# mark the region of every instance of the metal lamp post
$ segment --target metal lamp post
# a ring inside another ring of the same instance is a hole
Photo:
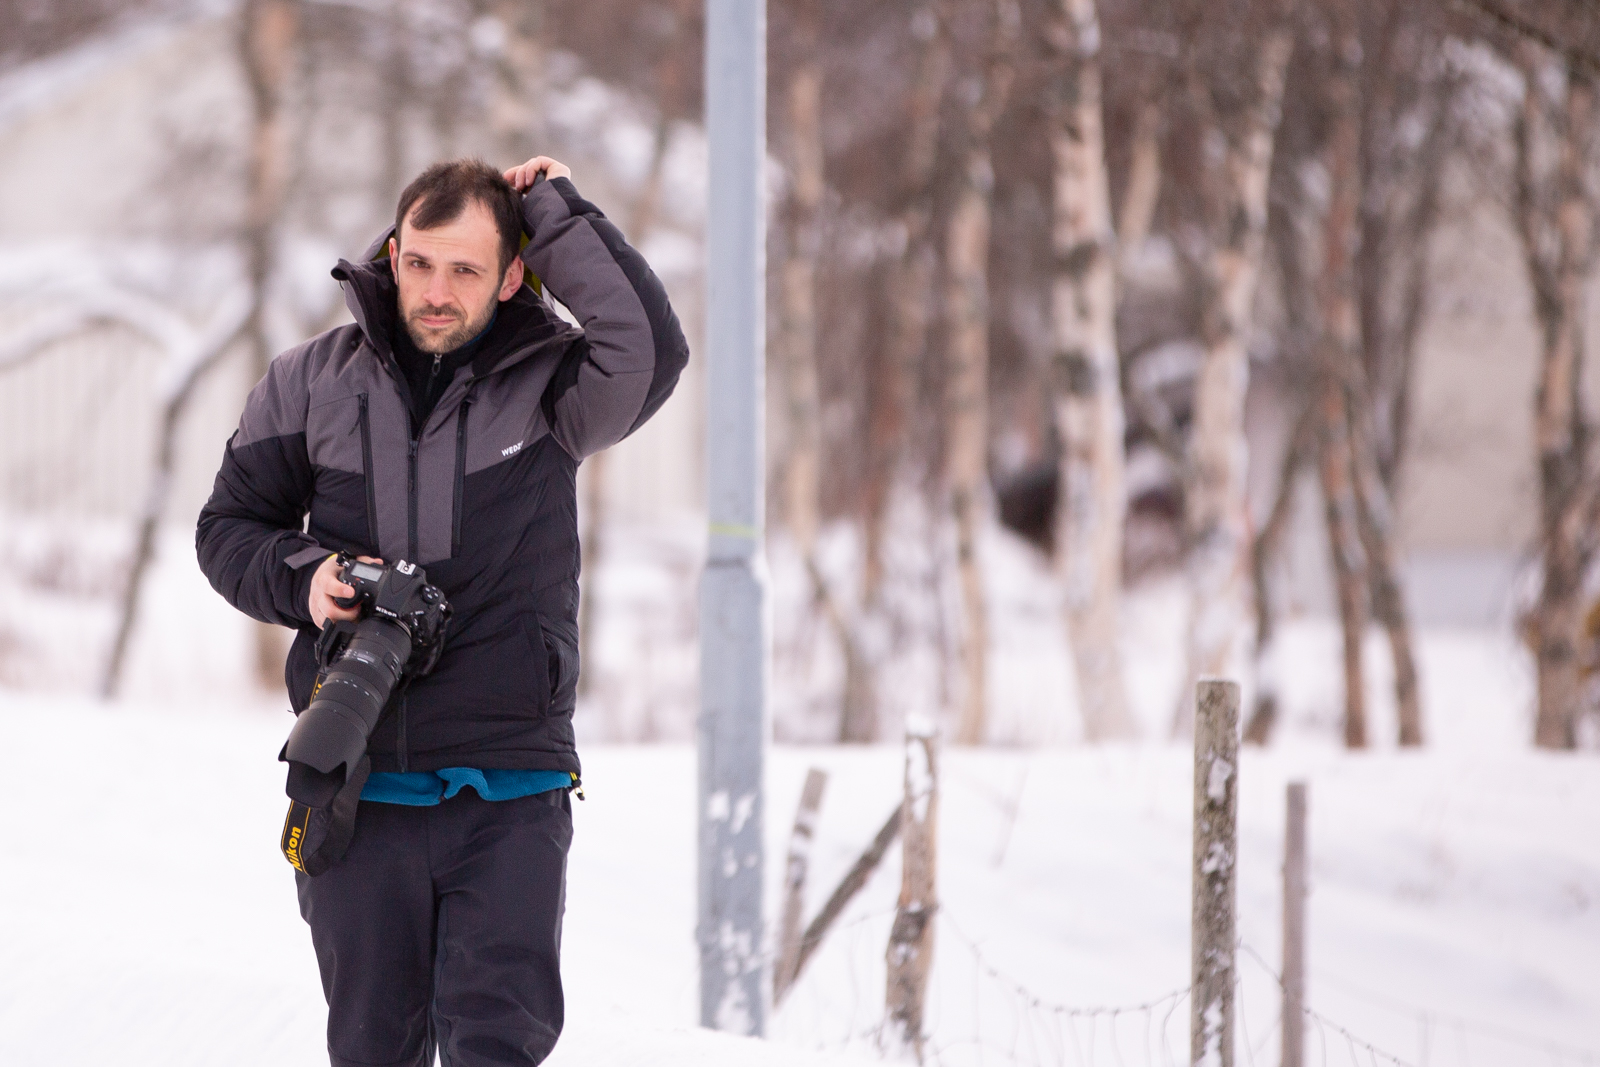
[[[764,1036],[768,988],[763,916],[763,768],[768,734],[767,689],[768,656],[763,525],[764,499],[765,197],[764,193],[766,44],[765,0],[706,0],[706,120],[709,143],[708,268],[708,406],[707,429],[709,548],[700,590],[701,704],[699,719],[698,926],[701,972],[701,1024],[745,1035]]]

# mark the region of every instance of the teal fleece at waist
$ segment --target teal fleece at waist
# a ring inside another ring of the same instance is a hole
[[[362,790],[360,800],[414,806],[431,806],[453,797],[464,787],[470,786],[486,801],[511,800],[556,789],[571,788],[576,777],[565,771],[484,769],[453,767],[435,771],[371,773]]]

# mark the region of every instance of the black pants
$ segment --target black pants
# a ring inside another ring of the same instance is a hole
[[[359,806],[354,838],[343,861],[315,878],[296,874],[301,912],[310,927],[329,1009],[328,1045],[332,1067],[432,1067],[436,1047],[443,1067],[493,1067],[540,1064],[551,1052],[562,1028],[564,1005],[559,966],[566,860],[573,830],[565,790],[499,802],[486,802],[469,788],[436,806],[420,807],[364,802]]]

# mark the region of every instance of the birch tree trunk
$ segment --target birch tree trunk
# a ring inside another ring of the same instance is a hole
[[[1344,703],[1343,735],[1347,748],[1361,748],[1366,746],[1366,720],[1362,644],[1366,620],[1366,568],[1358,531],[1352,475],[1346,396],[1339,374],[1340,355],[1331,339],[1324,339],[1318,388],[1319,472],[1325,522],[1341,624]]]
[[[1305,232],[1314,214],[1309,204],[1299,158],[1287,158],[1275,162],[1271,195],[1273,207],[1266,225],[1285,318],[1279,358],[1287,367],[1290,386],[1300,409],[1278,470],[1274,499],[1265,521],[1255,533],[1251,553],[1253,595],[1256,617],[1254,660],[1254,705],[1242,739],[1248,743],[1266,745],[1275,729],[1279,710],[1280,657],[1277,641],[1277,607],[1272,588],[1272,566],[1290,522],[1299,479],[1308,467],[1320,474],[1320,424],[1316,367],[1318,314],[1306,263]]]
[[[949,341],[945,407],[947,442],[947,479],[955,528],[957,563],[963,618],[963,682],[957,739],[962,744],[981,744],[987,730],[987,605],[979,558],[979,539],[990,509],[987,496],[988,316],[987,266],[993,181],[990,148],[991,131],[1008,99],[1019,13],[1014,0],[993,0],[992,31],[977,104],[967,111],[954,178],[958,188],[944,237],[946,282],[944,289]]]
[[[1581,400],[1581,375],[1584,353],[1584,290],[1593,259],[1594,208],[1587,186],[1595,117],[1594,86],[1587,75],[1569,68],[1557,119],[1558,156],[1547,190],[1536,171],[1534,142],[1542,121],[1541,65],[1529,45],[1524,53],[1525,92],[1522,110],[1515,125],[1517,219],[1541,328],[1541,361],[1535,404],[1535,434],[1539,451],[1540,519],[1543,575],[1533,619],[1538,699],[1534,743],[1543,748],[1574,748],[1582,693],[1578,646],[1582,622],[1581,584],[1593,554],[1593,497],[1589,425]]]
[[[1047,34],[1058,65],[1058,102],[1050,110],[1050,135],[1054,177],[1052,241],[1056,257],[1051,302],[1052,331],[1055,339],[1054,414],[1062,449],[1055,540],[1058,571],[1062,579],[1086,740],[1097,741],[1134,736],[1137,732],[1128,710],[1119,648],[1123,534],[1126,505],[1124,474],[1124,425],[1115,324],[1116,245],[1105,160],[1100,61],[1101,36],[1095,0],[1056,0]],[[1153,210],[1153,203],[1136,205],[1137,214]]]
[[[1222,157],[1201,265],[1204,274],[1201,342],[1204,354],[1196,385],[1193,427],[1185,473],[1186,527],[1191,608],[1187,638],[1187,669],[1173,733],[1186,736],[1192,728],[1194,682],[1200,678],[1225,673],[1243,624],[1249,524],[1245,484],[1247,455],[1243,418],[1249,370],[1247,348],[1261,259],[1273,145],[1293,36],[1285,17],[1261,28],[1243,95],[1200,93],[1212,100],[1213,141],[1220,146]]]
[[[1581,705],[1581,679],[1576,648],[1583,615],[1581,596],[1584,575],[1592,555],[1585,495],[1592,475],[1589,459],[1590,429],[1581,402],[1584,354],[1585,285],[1592,256],[1594,212],[1587,188],[1594,120],[1594,85],[1588,78],[1569,71],[1560,154],[1555,227],[1561,242],[1554,283],[1560,299],[1547,311],[1538,395],[1536,430],[1541,455],[1540,472],[1545,567],[1539,605],[1538,710],[1535,741],[1542,747],[1576,747],[1575,728]]]
[[[1350,410],[1349,439],[1354,479],[1357,529],[1368,566],[1368,585],[1372,617],[1385,629],[1392,658],[1399,745],[1406,747],[1420,746],[1425,741],[1420,683],[1409,611],[1400,577],[1390,480],[1385,477],[1380,451],[1378,422],[1380,402],[1366,372],[1366,363],[1357,349],[1346,349],[1346,384]]]
[[[1359,529],[1351,436],[1350,377],[1361,356],[1354,273],[1356,217],[1360,202],[1358,77],[1361,52],[1356,17],[1349,0],[1332,0],[1323,6],[1328,16],[1332,62],[1324,93],[1331,130],[1327,151],[1330,188],[1328,209],[1323,221],[1322,269],[1317,288],[1321,331],[1318,347],[1319,472],[1323,494],[1326,527],[1341,623],[1345,695],[1344,740],[1348,748],[1363,748],[1367,742],[1363,646],[1367,617],[1367,564]]]
[[[275,232],[290,178],[290,151],[285,94],[295,61],[295,45],[300,14],[296,0],[249,0],[242,15],[239,43],[251,104],[252,125],[249,150],[247,203],[244,230],[248,277],[254,298],[247,325],[255,378],[263,377],[274,354],[263,320],[265,297],[271,279],[276,253]]]
[[[1387,634],[1392,657],[1399,740],[1404,747],[1423,743],[1420,685],[1409,613],[1399,577],[1393,502],[1407,439],[1417,343],[1430,289],[1429,239],[1439,214],[1441,190],[1454,124],[1453,105],[1459,82],[1457,74],[1420,74],[1416,64],[1442,47],[1442,29],[1426,8],[1393,1],[1365,17],[1347,12],[1348,21],[1364,24],[1355,54],[1359,57],[1359,164],[1355,167],[1358,239],[1351,269],[1358,314],[1359,351],[1348,352],[1347,381],[1358,528],[1367,561],[1371,613]],[[1414,145],[1397,128],[1420,119],[1426,123],[1424,136]]]
[[[1255,691],[1253,711],[1243,733],[1244,742],[1260,745],[1267,744],[1276,725],[1279,706],[1280,658],[1277,643],[1276,609],[1273,600],[1270,570],[1289,525],[1296,487],[1302,471],[1315,451],[1316,410],[1313,399],[1298,416],[1279,469],[1274,501],[1266,519],[1256,533],[1251,548],[1252,581],[1256,623],[1254,658]]]
[[[937,877],[937,836],[939,797],[939,769],[937,740],[930,725],[914,722],[907,729],[905,758],[904,801],[901,811],[902,883],[886,953],[887,962],[885,1047],[890,1056],[910,1052],[919,1064],[924,1060],[924,1007],[927,984],[932,965],[935,939],[934,920],[938,910]]]
[[[1457,102],[1466,78],[1461,72],[1423,74],[1416,69],[1443,48],[1443,30],[1426,7],[1396,1],[1382,20],[1368,26],[1363,41],[1362,142],[1362,194],[1356,272],[1364,367],[1373,406],[1373,440],[1380,474],[1390,497],[1395,496],[1408,442],[1417,349],[1432,290],[1430,238],[1441,216],[1443,186],[1458,130]],[[1420,144],[1400,131],[1420,120],[1426,125]]]
[[[813,560],[820,523],[820,479],[821,463],[820,402],[816,348],[815,277],[819,210],[823,193],[820,124],[821,69],[813,47],[791,72],[783,97],[788,120],[784,159],[791,183],[784,210],[788,248],[779,269],[779,325],[788,438],[783,475],[786,521],[801,554],[808,564]]]
[[[967,158],[968,176],[947,227],[945,307],[949,322],[949,375],[946,385],[945,412],[948,441],[948,477],[955,528],[958,576],[964,625],[962,641],[963,690],[959,707],[958,744],[979,744],[985,739],[987,723],[987,616],[978,544],[987,504],[984,494],[987,452],[987,360],[986,263],[989,228],[988,190],[977,185],[971,168],[987,163],[986,155],[974,152]]]
[[[1118,209],[1117,226],[1120,252],[1124,258],[1138,249],[1149,236],[1160,197],[1162,173],[1160,139],[1163,108],[1153,100],[1141,109],[1135,122],[1127,177],[1122,201]]]
[[[917,366],[925,351],[929,319],[929,299],[935,278],[933,250],[929,239],[939,132],[939,104],[950,66],[950,43],[936,3],[928,3],[914,12],[909,25],[918,46],[908,111],[909,137],[902,170],[898,224],[904,238],[903,252],[890,267],[887,286],[890,309],[889,337],[884,358],[875,361],[869,427],[869,470],[865,488],[864,512],[863,605],[880,625],[884,611],[885,540],[890,501],[898,480],[903,476],[907,420],[916,396]]]
[[[1438,214],[1439,176],[1452,126],[1453,76],[1417,71],[1416,64],[1439,46],[1438,27],[1427,10],[1397,3],[1365,5],[1349,0],[1327,0],[1319,6],[1318,35],[1307,39],[1327,68],[1302,101],[1320,116],[1315,133],[1302,129],[1288,144],[1292,156],[1275,167],[1270,232],[1277,258],[1286,323],[1282,352],[1291,371],[1310,363],[1315,452],[1344,638],[1348,738],[1360,744],[1367,738],[1362,647],[1368,612],[1384,626],[1390,640],[1401,743],[1418,744],[1422,739],[1420,694],[1409,620],[1398,572],[1391,498],[1405,435],[1411,367],[1428,284],[1427,240]],[[1298,446],[1291,446],[1281,471],[1278,498],[1255,543],[1258,669],[1256,710],[1245,739],[1261,744],[1270,732],[1274,698],[1270,654],[1273,625],[1265,557],[1280,534]],[[1312,299],[1306,277],[1301,220],[1314,217],[1320,222],[1322,259]],[[1301,173],[1316,158],[1329,182],[1326,208],[1309,203]],[[1399,132],[1420,123],[1426,131],[1420,142]]]
[[[248,166],[248,186],[243,234],[251,305],[244,329],[249,346],[252,383],[264,376],[275,353],[265,316],[277,251],[276,230],[290,181],[292,153],[286,95],[295,64],[300,8],[298,0],[248,0],[241,15],[238,47],[249,93],[252,120]],[[281,684],[289,645],[286,632],[277,627],[259,623],[254,626],[257,679],[262,688],[271,689]]]
[[[817,337],[817,260],[822,236],[820,214],[826,189],[822,129],[823,74],[818,25],[820,14],[816,0],[804,0],[794,6],[797,57],[782,95],[787,119],[783,155],[791,186],[782,212],[788,247],[780,268],[779,350],[782,360],[788,432],[783,479],[786,519],[810,582],[813,600],[838,643],[845,672],[840,697],[839,739],[843,742],[870,742],[877,737],[877,712],[871,665],[857,633],[859,612],[831,587],[817,553],[821,521],[821,480],[823,452]]]
[[[1399,745],[1405,747],[1421,746],[1424,739],[1419,673],[1417,667],[1410,618],[1399,574],[1391,498],[1378,463],[1373,422],[1374,410],[1358,366],[1353,371],[1350,438],[1355,477],[1358,528],[1369,568],[1370,604],[1373,617],[1384,629],[1389,641],[1393,663]]]

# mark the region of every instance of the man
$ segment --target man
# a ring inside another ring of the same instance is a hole
[[[215,589],[248,616],[298,629],[285,674],[295,713],[306,708],[317,667],[313,645],[323,622],[354,617],[333,599],[353,593],[340,580],[334,552],[421,564],[455,609],[436,668],[397,692],[368,742],[371,767],[345,857],[317,877],[296,873],[301,912],[310,927],[329,1007],[328,1042],[332,1065],[432,1065],[435,1047],[446,1067],[540,1063],[554,1046],[564,1020],[559,951],[572,790],[580,773],[571,720],[578,669],[575,473],[580,460],[636,430],[669,395],[688,357],[686,342],[658,278],[597,208],[578,195],[566,166],[541,155],[501,175],[477,160],[436,164],[411,184],[400,198],[394,229],[357,264],[341,261],[335,271],[355,320],[280,355],[251,393],[197,527],[198,560]],[[524,266],[576,316],[581,328],[561,320],[524,281]]]

